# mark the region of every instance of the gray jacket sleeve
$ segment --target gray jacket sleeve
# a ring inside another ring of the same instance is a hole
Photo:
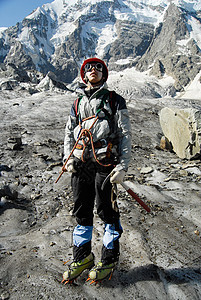
[[[64,156],[63,161],[65,162],[66,158],[67,159],[71,152],[75,143],[74,136],[73,131],[74,133],[74,128],[75,128],[77,124],[76,123],[76,117],[72,115],[69,115],[66,125],[65,129],[64,146]]]
[[[121,96],[117,106],[116,116],[115,116],[117,124],[117,133],[119,141],[119,163],[116,167],[116,169],[120,170],[122,169],[126,171],[128,170],[129,163],[131,158],[131,135],[132,137],[131,131],[131,127],[128,110],[127,109],[125,101]]]

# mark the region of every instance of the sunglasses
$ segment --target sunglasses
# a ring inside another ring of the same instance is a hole
[[[103,65],[100,63],[87,63],[84,68],[85,73],[88,72],[90,72],[94,67],[97,71],[102,72],[103,70]]]

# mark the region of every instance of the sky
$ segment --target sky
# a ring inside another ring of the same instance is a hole
[[[16,25],[16,23],[21,21],[35,9],[40,6],[40,8],[43,4],[50,3],[54,0],[0,0],[0,27],[7,27]]]

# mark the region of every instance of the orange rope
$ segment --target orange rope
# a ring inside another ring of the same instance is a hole
[[[96,155],[94,146],[93,137],[91,131],[92,128],[98,119],[98,116],[96,116],[96,117],[89,129],[81,129],[78,138],[70,154],[66,160],[62,168],[62,170],[55,183],[57,183],[60,178],[66,170],[65,165],[66,167],[66,165],[73,153],[80,139],[85,136],[86,137],[89,139],[85,142],[84,139],[82,140],[83,144],[83,150],[81,158],[82,161],[85,162],[84,159],[84,153],[86,148],[90,141],[91,143],[92,151],[96,162],[102,166],[107,167],[112,165],[110,164],[103,164],[98,160]],[[88,120],[95,117],[95,115],[90,117],[89,117],[82,120],[83,121]],[[81,128],[81,124],[79,121],[80,128]]]

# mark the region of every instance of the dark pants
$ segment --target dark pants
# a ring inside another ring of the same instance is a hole
[[[102,260],[107,264],[117,260],[119,255],[119,238],[122,232],[119,220],[119,213],[118,209],[114,209],[112,205],[111,198],[111,192],[112,186],[109,180],[102,191],[101,187],[103,182],[109,173],[112,171],[113,167],[103,167],[96,163],[90,161],[86,163],[80,163],[77,173],[73,173],[72,178],[72,186],[74,198],[74,208],[73,213],[76,218],[78,224],[84,226],[93,226],[93,213],[95,201],[96,200],[97,213],[104,223],[113,225],[114,231],[119,233],[119,237],[115,238],[112,249],[107,249],[104,245],[102,251]],[[78,247],[74,245],[74,257],[75,261],[82,259],[91,253],[91,242],[92,241],[88,240]]]

